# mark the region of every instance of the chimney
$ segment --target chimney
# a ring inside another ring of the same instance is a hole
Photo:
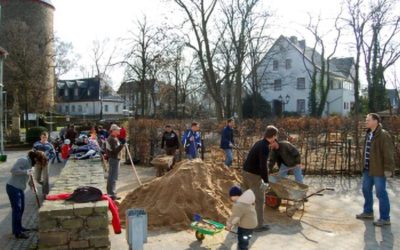
[[[292,36],[288,39],[290,39],[290,41],[296,45],[297,45],[297,43],[298,41],[296,36]]]
[[[305,40],[300,40],[298,43],[300,48],[302,49],[300,50],[304,50],[306,46],[306,44]]]

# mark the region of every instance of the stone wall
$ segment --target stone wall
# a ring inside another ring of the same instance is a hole
[[[54,249],[60,250],[65,249],[110,249],[109,232],[108,226],[109,222],[108,213],[108,202],[104,201],[84,203],[76,203],[65,201],[46,201],[43,204],[39,211],[39,249],[47,250]],[[87,185],[97,187],[105,193],[106,189],[104,177],[103,168],[99,160],[78,160],[80,161],[69,160],[63,170],[50,192],[50,194],[71,193],[78,187]]]

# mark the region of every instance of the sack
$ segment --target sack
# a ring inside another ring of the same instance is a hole
[[[97,188],[90,186],[81,186],[83,187],[79,187],[76,189],[74,191],[68,199],[65,200],[76,202],[78,203],[93,202],[102,200],[102,191]]]

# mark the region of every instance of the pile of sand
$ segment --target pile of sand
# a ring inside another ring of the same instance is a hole
[[[224,168],[222,164],[218,165],[210,163],[205,163],[199,159],[191,161],[185,160],[177,164],[172,170],[162,177],[154,179],[128,194],[119,207],[121,219],[125,221],[125,213],[128,208],[144,208],[148,215],[148,225],[150,229],[160,227],[169,227],[178,230],[187,229],[195,213],[199,213],[202,217],[212,219],[219,222],[224,223],[230,214],[232,204],[229,199],[228,192],[230,187],[241,182],[240,174],[236,170]]]

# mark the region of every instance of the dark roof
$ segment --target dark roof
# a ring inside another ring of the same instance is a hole
[[[302,40],[298,41],[297,37],[293,36],[289,38],[282,35],[277,39],[276,44],[279,40],[284,39],[295,48],[302,54],[304,54],[306,59],[311,62],[313,61],[319,70],[321,66],[321,54],[310,47],[306,46],[306,41]],[[348,78],[350,77],[352,67],[354,63],[354,59],[350,57],[345,58],[332,58],[330,61],[330,73],[341,77]],[[315,60],[311,60],[312,57]],[[314,55],[313,53],[314,50]]]

